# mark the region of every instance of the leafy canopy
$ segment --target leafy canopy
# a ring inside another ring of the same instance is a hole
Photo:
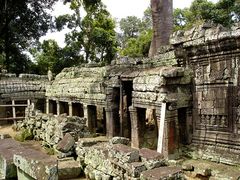
[[[47,32],[51,25],[51,15],[49,14],[49,10],[52,6],[56,0],[37,0],[39,1],[31,0],[0,0],[0,56],[0,65],[7,69],[9,72],[13,72],[18,73],[31,71],[31,67],[33,63],[29,60],[27,56],[24,52],[28,50],[28,47],[32,45],[37,40]]]
[[[214,3],[208,0],[194,0],[191,5],[190,8],[180,9],[175,9],[174,12],[174,20],[175,30],[185,29],[189,29],[195,25],[200,24],[204,22],[212,22],[217,24],[221,24],[226,27],[230,27],[233,23],[238,22],[239,22],[240,18],[240,1],[238,0],[220,0],[216,3]]]
[[[70,8],[75,12],[71,15],[67,14],[62,16],[59,16],[56,20],[56,26],[58,30],[68,27],[72,31],[66,35],[65,39],[66,45],[65,50],[68,55],[68,58],[73,59],[78,59],[77,63],[78,62],[82,62],[86,63],[91,62],[96,62],[109,63],[114,58],[117,48],[116,34],[114,29],[115,27],[115,23],[111,17],[105,6],[102,4],[101,0],[73,0],[70,4]],[[86,15],[82,17],[81,12],[82,14],[81,8],[84,8]]]
[[[151,8],[149,7],[144,11],[144,15],[142,19],[138,18],[135,16],[129,16],[125,18],[121,19],[119,23],[121,32],[119,36],[119,43],[121,44],[120,53],[121,56],[138,57],[144,57],[148,56],[148,53],[150,46],[152,38],[152,25]]]

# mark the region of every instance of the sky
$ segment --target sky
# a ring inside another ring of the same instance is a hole
[[[150,0],[102,0],[103,3],[107,6],[107,10],[109,11],[113,18],[119,20],[128,16],[136,16],[140,18],[142,18],[144,10],[149,6],[150,6]],[[41,42],[45,39],[55,39],[62,48],[64,45],[64,34],[70,31],[66,29],[61,32],[49,33],[45,36],[40,39]],[[71,10],[65,6],[62,5],[61,1],[54,6],[52,14],[55,16],[63,15],[64,14],[71,13]],[[191,4],[193,0],[173,0],[173,7],[176,8],[182,8],[189,7]],[[213,2],[217,2],[219,0],[210,0]]]

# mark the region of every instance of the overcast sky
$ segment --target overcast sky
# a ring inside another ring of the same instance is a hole
[[[124,18],[127,16],[136,16],[140,18],[143,16],[143,13],[146,8],[150,5],[150,0],[102,0],[102,2],[106,5],[108,10],[114,19],[115,18],[119,20],[119,19]],[[55,39],[61,47],[64,46],[64,33],[68,32],[68,30],[64,30],[63,32],[52,33],[48,33],[44,38],[41,38],[41,40],[46,39]],[[62,5],[62,2],[58,2],[54,7],[53,15],[57,16],[69,13],[71,13],[71,12],[68,7]],[[191,3],[194,0],[173,0],[173,4],[174,8],[182,8],[189,7]],[[216,2],[219,0],[212,0],[210,1]]]

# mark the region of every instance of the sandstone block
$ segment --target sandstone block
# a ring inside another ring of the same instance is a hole
[[[143,180],[164,180],[162,179],[166,180],[175,179],[180,179],[180,178],[182,174],[181,170],[180,168],[172,167],[159,167],[161,168],[156,168],[151,170],[143,171],[145,172],[141,173],[140,179]]]
[[[122,137],[114,137],[110,140],[110,144],[119,144],[128,145],[130,140],[128,138]]]
[[[75,142],[74,138],[73,138],[68,132],[58,144],[56,148],[60,151],[66,153],[71,150],[72,147],[74,146]]]

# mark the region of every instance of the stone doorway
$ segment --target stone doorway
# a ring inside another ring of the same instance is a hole
[[[65,114],[69,115],[69,107],[68,102],[64,102],[60,101],[59,103],[60,109],[60,114],[62,114],[67,113]]]
[[[52,100],[49,100],[49,113],[51,113],[55,115],[57,114],[57,105],[56,101]]]
[[[45,101],[47,100],[43,99],[38,99],[36,102],[36,109],[42,111],[40,112],[45,112]]]
[[[179,133],[179,143],[182,145],[187,145],[188,143],[188,139],[187,124],[187,120],[186,122],[187,118],[187,109],[185,108],[181,108],[179,109],[178,110],[178,117]]]
[[[132,100],[133,82],[131,81],[122,81],[122,93],[121,106],[120,104],[121,110],[120,109],[121,119],[121,134],[122,136],[127,138],[131,138],[131,120],[129,108],[132,104]]]
[[[72,114],[73,116],[84,117],[84,115],[83,104],[79,103],[72,103]]]

